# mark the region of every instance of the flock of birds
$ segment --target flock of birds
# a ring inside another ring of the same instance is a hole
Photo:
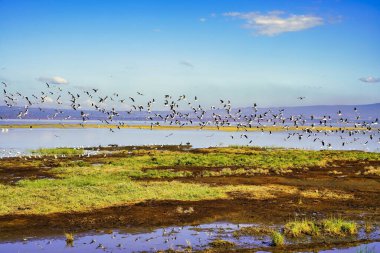
[[[198,101],[198,96],[190,97],[183,95],[176,97],[169,95],[164,95],[162,105],[157,98],[143,100],[146,96],[138,91],[135,96],[123,97],[117,93],[103,96],[99,90],[94,88],[71,90],[66,90],[63,86],[46,83],[44,89],[33,94],[27,95],[11,89],[11,85],[2,82],[3,101],[6,106],[15,110],[19,119],[27,118],[31,108],[37,108],[42,113],[46,112],[48,108],[55,108],[46,119],[74,120],[79,119],[83,128],[90,119],[98,119],[101,123],[109,126],[109,131],[113,132],[117,129],[120,129],[129,122],[121,119],[132,118],[137,115],[143,115],[152,129],[157,126],[164,125],[183,127],[188,126],[196,126],[202,129],[207,126],[213,126],[219,129],[228,126],[236,127],[238,135],[230,135],[231,139],[239,138],[245,140],[247,145],[254,143],[247,133],[251,127],[272,134],[272,130],[266,127],[279,127],[289,132],[284,141],[293,138],[300,140],[310,139],[321,144],[321,148],[332,148],[332,144],[323,137],[338,133],[342,146],[362,141],[363,146],[372,141],[380,142],[380,130],[377,126],[378,118],[369,121],[362,119],[357,108],[351,108],[355,114],[355,119],[345,117],[340,109],[335,115],[296,115],[286,116],[283,109],[276,111],[259,109],[255,102],[249,111],[232,107],[230,99],[220,99],[217,104],[209,107],[202,106]],[[154,104],[167,109],[161,110],[153,110]],[[2,128],[0,133],[8,133],[8,128]],[[289,131],[290,128],[294,129],[302,126],[299,131]],[[6,115],[0,115],[0,121],[6,119]],[[306,98],[302,96],[297,98],[300,102]],[[349,131],[344,127],[352,127]],[[71,113],[66,109],[71,109]]]

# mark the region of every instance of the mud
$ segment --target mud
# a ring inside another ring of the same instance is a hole
[[[299,198],[289,197],[282,197],[270,200],[260,200],[244,199],[244,196],[236,196],[236,199],[193,201],[148,201],[132,205],[119,206],[102,209],[86,213],[61,213],[49,215],[9,215],[0,217],[0,238],[8,240],[14,237],[24,237],[55,233],[63,233],[63,231],[73,231],[77,232],[100,229],[107,229],[127,227],[143,227],[150,228],[170,226],[196,225],[221,221],[226,221],[237,223],[282,224],[292,219],[306,217],[319,218],[339,215],[350,219],[361,220],[363,216],[372,221],[379,221],[379,211],[377,206],[362,207],[358,204],[348,204],[343,201],[317,201],[305,199],[300,207],[297,203]],[[178,212],[178,206],[185,210],[191,208],[195,211],[190,213]],[[348,210],[353,207],[356,211]]]
[[[27,179],[29,180],[33,180],[47,178],[56,178],[53,174],[49,172],[51,168],[59,166],[59,162],[48,159],[41,159],[37,158],[32,160],[26,160],[23,158],[13,157],[15,158],[3,158],[0,163],[0,184],[14,184],[21,180]]]

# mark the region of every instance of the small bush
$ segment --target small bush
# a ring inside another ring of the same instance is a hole
[[[71,245],[71,247],[74,241],[74,235],[71,233],[65,233],[66,240],[66,244],[69,245]]]
[[[288,222],[285,226],[285,230],[284,228],[285,233],[293,237],[298,237],[302,235],[311,235],[311,236],[315,235],[319,235],[320,230],[318,226],[312,221],[307,220],[305,219],[306,220]]]
[[[335,236],[337,235],[341,236],[348,235],[353,235],[357,233],[357,224],[353,222],[347,221],[340,218],[328,218],[330,219],[325,219],[319,222],[316,222],[308,220],[295,221],[289,222],[285,225],[284,229],[284,233],[290,236],[294,237],[298,237],[304,235],[314,236],[318,236],[322,234]]]
[[[285,241],[284,236],[280,233],[276,231],[275,231],[271,234],[271,238],[272,242],[271,244],[274,246],[280,246],[284,245]]]
[[[364,225],[364,230],[366,233],[370,233],[372,232],[374,228],[372,224],[370,222],[366,221]]]
[[[346,221],[340,218],[329,218],[331,219],[327,219],[323,220],[321,225],[325,233],[332,235],[341,235],[339,236],[346,235],[353,235],[357,233],[357,227],[356,223],[352,222]]]

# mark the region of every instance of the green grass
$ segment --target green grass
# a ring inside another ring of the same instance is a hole
[[[63,167],[52,170],[59,179],[21,180],[15,185],[6,185],[0,184],[0,215],[24,213],[27,214],[45,214],[58,212],[88,211],[98,208],[102,208],[111,206],[136,203],[147,200],[178,200],[189,201],[213,199],[225,199],[230,198],[229,192],[243,192],[251,195],[255,198],[271,198],[271,194],[266,193],[272,189],[266,186],[212,186],[205,184],[161,181],[155,182],[134,181],[123,169],[110,167],[101,168],[95,167],[79,167],[67,168]]]
[[[83,211],[116,205],[139,202],[150,199],[161,200],[196,200],[222,198],[227,198],[225,190],[221,187],[214,188],[199,184],[189,184],[177,182],[160,182],[144,183],[134,182],[126,178],[123,180],[111,176],[99,175],[85,176],[87,177],[75,176],[60,180],[40,180],[32,181],[26,180],[21,182],[16,186],[10,186],[0,185],[0,198],[2,202],[0,206],[0,215],[20,213],[19,208],[29,208],[21,213],[45,214],[57,212],[62,212]]]
[[[344,220],[340,218],[328,218],[330,219],[325,219],[321,221],[314,221],[303,219],[305,220],[293,221],[289,222],[285,224],[284,229],[284,233],[292,237],[298,237],[306,235],[313,236],[320,236],[324,235],[333,236],[338,236],[355,235],[357,232],[357,224],[354,222]]]
[[[338,218],[330,218],[322,221],[322,228],[324,232],[330,235],[336,235],[340,236],[347,235],[353,235],[357,233],[357,224],[353,222],[342,220],[344,219]]]
[[[319,227],[312,221],[304,219],[305,220],[295,221],[289,222],[285,224],[284,230],[285,234],[286,234],[293,237],[298,237],[302,235],[310,235],[312,236],[319,235],[320,231]]]
[[[31,153],[37,155],[49,155],[47,156],[54,155],[81,155],[85,152],[84,151],[83,149],[67,148],[39,148],[41,149],[32,150]]]
[[[191,200],[224,199],[231,198],[230,193],[244,194],[255,199],[265,199],[275,197],[277,193],[286,193],[291,190],[285,187],[273,187],[258,185],[213,186],[208,184],[159,181],[147,182],[140,179],[158,179],[188,177],[193,175],[192,168],[197,167],[203,168],[202,176],[219,176],[246,175],[276,173],[286,173],[290,170],[303,170],[315,166],[331,166],[338,161],[355,161],[359,162],[380,160],[380,154],[376,153],[356,152],[292,150],[279,149],[234,148],[220,148],[200,149],[198,153],[190,153],[179,151],[157,150],[148,149],[132,150],[132,154],[125,151],[117,151],[121,154],[125,153],[125,157],[101,157],[93,162],[103,164],[95,167],[83,158],[69,161],[58,160],[59,167],[49,170],[55,179],[24,179],[12,185],[6,184],[0,184],[0,215],[15,214],[46,214],[58,212],[86,211],[118,205],[124,205],[149,200]],[[26,168],[36,166],[43,166],[43,160],[14,161],[0,160],[0,166],[7,167],[12,166]],[[50,155],[64,154],[71,155],[82,154],[84,150],[61,148],[57,149],[38,149],[35,153]],[[355,231],[347,224],[342,224],[341,231]],[[326,222],[324,227],[333,233],[335,231],[330,223]],[[166,169],[160,169],[164,165]]]
[[[281,246],[285,244],[285,240],[284,235],[277,231],[274,231],[271,235],[271,242],[272,246]]]
[[[150,151],[149,154],[138,151],[133,153],[140,155],[140,157],[121,158],[116,161],[111,161],[109,165],[118,166],[124,166],[133,164],[153,170],[157,167],[163,166],[168,167],[176,167],[180,166],[182,170],[191,169],[194,167],[201,167],[205,169],[202,173],[202,176],[219,176],[242,175],[269,174],[267,173],[284,174],[299,170],[307,170],[312,167],[334,167],[336,162],[355,161],[376,161],[380,160],[380,154],[375,153],[357,152],[325,151],[292,150],[280,149],[265,149],[257,150],[253,148],[216,148],[214,149],[205,149],[203,153],[193,153],[158,151]],[[155,178],[163,178],[167,177],[188,176],[188,174],[176,174],[169,170],[160,169],[160,172],[149,172]],[[149,177],[149,173],[144,173],[138,172],[137,177]],[[220,171],[211,170],[215,167],[223,168]],[[162,173],[162,176],[157,175]]]

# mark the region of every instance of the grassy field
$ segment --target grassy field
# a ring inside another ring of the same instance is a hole
[[[154,226],[179,226],[227,221],[237,224],[251,224],[250,226],[224,232],[230,235],[226,238],[215,238],[205,246],[213,252],[218,252],[222,249],[237,249],[241,237],[268,241],[267,247],[276,247],[281,252],[290,252],[306,246],[305,242],[314,243],[312,247],[335,243],[360,242],[360,234],[370,235],[379,230],[380,180],[379,176],[380,154],[357,151],[313,151],[290,149],[234,146],[222,148],[205,148],[193,149],[188,146],[146,146],[142,147],[115,147],[87,149],[40,149],[31,151],[31,156],[0,159],[0,238],[17,238],[42,234],[59,233],[65,236],[67,245],[75,244],[75,231],[89,231],[95,229],[110,229],[134,225],[147,228]],[[98,150],[98,154],[86,155],[90,151]]]
[[[13,184],[0,184],[0,215],[15,214],[44,214],[79,211],[89,211],[102,208],[139,202],[147,200],[175,200],[190,201],[214,199],[227,199],[237,195],[248,196],[253,199],[269,199],[281,194],[297,194],[302,198],[350,199],[354,197],[352,193],[332,190],[328,189],[319,191],[302,189],[293,186],[274,184],[247,185],[243,184],[217,185],[206,184],[193,179],[186,182],[180,179],[193,178],[213,178],[241,176],[268,175],[285,175],[295,173],[305,173],[309,170],[315,168],[325,170],[326,175],[333,169],[349,162],[364,164],[380,161],[380,153],[329,151],[313,151],[276,149],[236,148],[221,148],[199,149],[196,152],[189,152],[145,149],[130,151],[116,151],[117,157],[105,157],[101,155],[93,159],[78,158],[78,154],[82,154],[84,150],[68,149],[46,149],[36,150],[35,153],[45,155],[45,159],[54,162],[54,166],[48,171],[52,178],[41,179],[27,178],[20,180]],[[373,167],[363,166],[363,168],[354,172],[358,174],[373,171]],[[15,162],[10,163],[5,160],[0,162],[0,167],[9,166],[18,166]],[[53,159],[63,154],[74,158],[65,160]],[[27,167],[28,162],[21,159],[20,163]],[[35,163],[40,167],[42,162],[38,159]],[[34,163],[31,159],[30,166]]]
[[[40,155],[44,156],[49,155],[81,155],[85,152],[84,151],[83,149],[65,148],[38,148],[40,149],[32,150],[31,149],[31,154],[36,155]]]

